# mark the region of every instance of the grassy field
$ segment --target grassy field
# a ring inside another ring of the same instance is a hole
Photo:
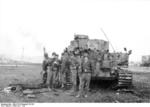
[[[35,94],[35,98],[29,98],[26,96],[19,93],[11,93],[7,94],[1,91],[0,94],[0,102],[99,102],[106,103],[104,102],[112,103],[110,102],[116,103],[123,102],[121,103],[128,102],[150,102],[150,73],[149,69],[147,70],[146,71],[144,67],[142,71],[141,69],[143,68],[133,68],[132,66],[133,76],[133,83],[134,87],[132,89],[133,92],[120,92],[109,89],[101,88],[97,89],[93,89],[88,93],[88,97],[86,98],[77,98],[69,94],[69,90],[65,90],[59,89],[58,88],[56,92],[50,92],[46,91],[42,93],[39,93]],[[14,83],[20,83],[37,84],[41,83],[41,77],[40,73],[41,71],[41,66],[39,65],[27,65],[25,66],[17,66],[19,67],[13,66],[0,66],[0,90],[1,90],[9,85],[7,84]],[[48,90],[46,89],[40,89],[43,90]]]

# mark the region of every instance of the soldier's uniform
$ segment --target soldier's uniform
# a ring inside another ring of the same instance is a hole
[[[42,63],[42,71],[43,69],[42,74],[42,83],[45,84],[46,84],[48,73],[49,72],[47,72],[50,58],[49,58],[47,53],[44,54],[44,59]]]
[[[49,90],[50,89],[54,89],[55,87],[55,86],[57,79],[57,75],[59,71],[59,61],[57,57],[56,59],[57,54],[55,53],[51,54],[54,56],[51,61],[50,63],[49,61],[48,72],[49,70],[48,75],[48,77],[47,82]]]
[[[66,83],[66,72],[70,71],[69,70],[69,58],[68,53],[66,53],[62,56],[61,63],[62,61],[61,66],[61,71],[60,69],[61,76],[62,88],[64,88],[64,86]]]
[[[79,65],[79,64],[75,56],[73,54],[70,59],[70,68],[72,76],[73,90],[74,92],[77,91],[77,69]]]
[[[76,50],[75,50],[74,54],[75,52],[75,57],[77,61],[78,64],[77,69],[77,90],[79,90],[79,77],[82,71],[81,68],[82,57],[81,54],[82,56],[82,51],[79,51],[78,49]]]
[[[61,82],[61,86],[63,89],[65,82],[65,71],[64,73],[65,69],[65,63],[63,59],[60,61],[62,62],[61,65],[60,75],[61,77],[60,76]]]
[[[79,93],[76,97],[84,96],[87,97],[87,92],[88,92],[91,79],[91,75],[93,70],[93,67],[91,62],[88,58],[87,62],[85,62],[85,59],[83,59],[81,65],[82,72],[80,73],[79,77],[80,81],[79,88]],[[84,56],[87,57],[87,56],[88,55]]]
[[[53,88],[52,83],[52,77],[53,75],[51,70],[51,66],[49,64],[48,68],[47,81],[47,85],[49,89]]]
[[[60,61],[58,59],[54,59],[54,61],[53,61],[51,69],[53,74],[52,79],[52,84],[54,88],[55,88],[57,84],[55,83],[57,83],[59,78],[58,77],[60,65]]]
[[[52,89],[53,87],[53,77],[52,66],[53,60],[52,58],[49,62],[47,69],[47,74],[48,72],[47,77],[47,85],[49,89]]]

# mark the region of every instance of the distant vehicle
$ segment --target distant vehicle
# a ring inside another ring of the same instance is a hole
[[[128,67],[129,60],[129,56],[132,52],[131,50],[127,52],[127,50],[128,49],[124,48],[125,52],[124,53],[120,52],[116,52],[112,53],[109,52],[109,42],[104,40],[94,39],[88,39],[90,38],[86,35],[75,35],[74,38],[74,40],[70,42],[70,44],[67,49],[71,52],[72,51],[76,51],[76,49],[79,49],[81,52],[88,51],[89,55],[89,57],[93,62],[94,67],[94,71],[92,73],[92,79],[107,80],[114,81],[112,86],[115,88],[124,87],[130,87],[132,84],[132,72],[129,71],[127,67]],[[81,55],[82,57],[82,54]]]
[[[144,55],[146,56],[142,56],[142,61],[141,66],[148,67],[150,67],[150,55]]]

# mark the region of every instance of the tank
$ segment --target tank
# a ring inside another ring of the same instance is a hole
[[[81,35],[77,34],[79,35],[74,35],[74,40],[71,41],[69,46],[67,47],[67,51],[69,52],[76,51],[77,48],[79,50],[81,54],[80,53],[81,57],[84,51],[88,51],[90,60],[92,60],[94,66],[94,70],[92,73],[92,80],[104,80],[113,81],[112,84],[112,88],[117,88],[128,87],[132,86],[132,72],[128,70],[129,55],[130,55],[132,51],[131,50],[127,52],[127,50],[128,49],[124,48],[125,52],[112,52],[114,53],[109,52],[109,42],[104,40],[96,39],[91,39],[87,36],[89,35]]]

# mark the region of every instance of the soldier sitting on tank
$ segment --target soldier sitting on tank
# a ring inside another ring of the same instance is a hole
[[[93,67],[91,62],[88,57],[88,53],[86,52],[84,52],[84,56],[82,61],[81,64],[81,70],[82,70],[80,74],[79,75],[80,84],[79,85],[79,92],[77,96],[75,97],[87,97],[87,93],[89,90],[90,83],[91,79],[92,71],[93,71]]]

